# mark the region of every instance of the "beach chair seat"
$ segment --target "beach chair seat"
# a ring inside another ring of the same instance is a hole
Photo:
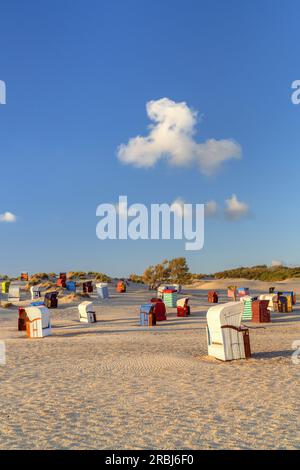
[[[58,304],[58,292],[54,291],[53,292],[49,292],[45,294],[44,299],[45,306],[50,309],[57,308]]]
[[[271,321],[270,311],[268,308],[269,301],[267,300],[257,300],[252,302],[252,322],[257,323],[267,323]]]
[[[29,307],[25,309],[27,317],[26,320],[26,330],[28,338],[42,338],[51,335],[51,328],[50,313],[47,307],[43,306],[38,307]]]
[[[218,295],[216,291],[209,291],[208,294],[208,302],[211,303],[218,303]]]
[[[235,301],[236,301],[238,295],[237,294],[237,287],[235,286],[229,286],[227,292],[227,296]]]
[[[18,312],[19,316],[18,317],[18,331],[26,331],[26,324],[27,316],[25,308],[19,307]]]
[[[140,310],[140,325],[143,326],[155,326],[156,324],[156,317],[154,313],[155,304],[153,303],[149,303],[151,304],[145,304],[141,305]]]
[[[241,287],[237,288],[237,293],[238,297],[250,296],[249,295],[249,288],[247,287]]]
[[[252,319],[252,301],[253,301],[252,297],[248,296],[244,296],[240,298],[240,300],[244,305],[242,317],[243,322],[244,321],[251,321]]]
[[[67,291],[72,292],[76,292],[76,282],[74,281],[67,281],[66,283],[66,287]]]
[[[79,315],[79,321],[83,323],[93,323],[97,321],[95,312],[93,302],[88,301],[84,301],[78,305]]]
[[[66,281],[63,279],[59,278],[57,281],[56,285],[59,287],[66,288]]]
[[[190,308],[188,304],[189,298],[187,297],[180,299],[177,302],[177,317],[186,317],[190,315]]]
[[[92,281],[86,281],[84,282],[83,283],[83,293],[92,293],[93,291],[93,286]]]
[[[97,293],[100,298],[104,299],[109,298],[108,284],[106,283],[97,283],[96,286]]]
[[[285,291],[280,294],[287,297],[288,311],[289,312],[293,311],[293,305],[295,304],[294,300],[294,292],[292,291]]]
[[[239,302],[230,302],[210,307],[207,313],[207,328],[206,326],[208,349],[208,355],[224,361],[239,359],[243,359],[251,357],[251,352],[249,330],[246,328],[241,327],[241,323],[244,305],[243,302],[237,301]]]
[[[20,301],[20,287],[15,285],[10,284],[9,286],[8,293],[8,301]]]
[[[1,290],[2,294],[8,294],[9,291],[10,281],[3,281],[1,284]]]
[[[281,295],[279,295],[278,298],[278,311],[282,313],[288,313],[288,297]]]
[[[173,289],[165,289],[163,292],[163,301],[167,307],[176,308],[177,304],[177,291],[176,291]]]
[[[116,288],[116,291],[119,293],[125,293],[126,291],[126,283],[123,281],[118,281]]]
[[[262,294],[259,296],[259,300],[266,300],[269,302],[268,305],[268,309],[271,311],[278,311],[278,296],[276,293],[273,293],[269,294]]]
[[[35,300],[36,299],[41,298],[41,290],[39,286],[31,286],[30,290],[31,296],[31,300]]]
[[[162,299],[158,298],[153,298],[152,297],[151,302],[154,306],[154,308],[153,312],[155,317],[156,322],[162,321],[166,321],[167,320],[166,311],[166,307]]]

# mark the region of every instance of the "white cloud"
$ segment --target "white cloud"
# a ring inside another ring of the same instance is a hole
[[[242,202],[238,200],[236,195],[234,193],[230,198],[225,201],[226,203],[225,214],[228,219],[234,221],[241,219],[243,217],[247,216],[249,213],[249,206],[244,202]]]
[[[278,267],[283,265],[283,262],[278,260],[272,260],[271,266],[274,267]]]
[[[216,215],[218,211],[218,207],[217,203],[213,200],[211,200],[205,203],[205,216],[210,217],[212,217]]]
[[[167,158],[170,164],[176,166],[188,166],[196,164],[202,173],[206,175],[213,174],[226,161],[232,159],[237,159],[241,157],[241,148],[239,144],[229,139],[218,140],[210,139],[202,143],[196,142],[194,138],[196,131],[197,117],[197,113],[187,106],[185,102],[175,102],[167,98],[149,101],[146,105],[147,114],[149,118],[154,123],[149,126],[149,133],[147,137],[138,136],[131,138],[127,144],[120,145],[117,151],[118,158],[125,164],[131,164],[138,167],[153,167],[161,158]]]
[[[178,197],[172,203],[170,207],[171,209],[174,213],[175,214],[180,217],[180,216],[191,217],[192,215],[192,208],[189,206],[185,206],[183,205],[187,204],[182,198]]]
[[[11,223],[16,222],[17,218],[13,213],[9,212],[4,212],[6,213],[0,214],[0,222],[5,223]]]

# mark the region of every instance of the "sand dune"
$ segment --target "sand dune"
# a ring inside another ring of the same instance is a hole
[[[168,320],[151,329],[138,326],[138,309],[140,304],[151,297],[152,293],[141,287],[132,286],[126,294],[117,294],[111,289],[111,299],[102,301],[94,296],[97,316],[100,321],[91,326],[78,323],[77,303],[65,304],[56,310],[52,310],[53,335],[44,339],[30,340],[16,330],[17,309],[0,310],[0,337],[6,341],[7,364],[0,367],[0,448],[19,449],[193,449],[248,448],[291,449],[300,448],[299,413],[299,390],[300,367],[291,363],[292,341],[300,339],[299,306],[290,314],[273,314],[273,323],[265,325],[249,324],[253,356],[251,360],[223,363],[207,357],[205,322],[207,289],[226,287],[229,280],[203,284],[196,290],[187,289],[191,298],[192,317],[177,319],[175,309],[168,309]],[[239,282],[258,292],[266,289],[263,283]],[[221,300],[225,300],[225,292],[221,292]],[[285,283],[287,289],[295,284]]]

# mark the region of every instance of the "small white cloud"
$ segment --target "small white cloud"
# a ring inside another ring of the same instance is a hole
[[[180,216],[191,217],[192,215],[192,207],[185,205],[186,204],[182,198],[178,197],[172,203],[170,207],[174,214],[180,217]]]
[[[138,167],[144,167],[148,168],[154,166],[161,158],[167,158],[170,164],[176,166],[188,166],[196,164],[204,175],[210,175],[217,171],[224,162],[231,159],[239,159],[241,156],[241,148],[239,144],[230,139],[219,140],[211,139],[199,144],[194,138],[196,132],[197,116],[197,112],[188,107],[185,102],[175,102],[167,98],[162,99],[149,101],[146,105],[146,108],[149,119],[154,123],[149,126],[149,133],[147,137],[138,136],[131,138],[127,144],[122,144],[118,147],[117,154],[119,159],[126,164],[131,164]]]
[[[205,216],[210,217],[212,217],[216,215],[218,211],[218,207],[217,203],[213,200],[211,200],[205,203]]]
[[[272,260],[271,266],[274,267],[278,267],[283,265],[283,262],[278,260]]]
[[[236,195],[234,193],[230,198],[225,201],[226,204],[225,213],[226,216],[229,220],[236,221],[248,215],[249,213],[249,205],[244,202],[242,202],[238,200]]]
[[[13,213],[9,212],[4,212],[6,213],[0,214],[0,222],[3,223],[11,223],[16,222],[17,218]]]

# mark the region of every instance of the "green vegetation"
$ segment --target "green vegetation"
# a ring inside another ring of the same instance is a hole
[[[213,275],[216,279],[235,278],[241,278],[264,281],[279,281],[291,278],[300,278],[300,267],[289,267],[283,266],[269,267],[266,265],[259,265],[251,267],[241,267],[223,271],[222,272],[218,272]]]
[[[142,284],[144,283],[143,281],[143,277],[139,275],[133,273],[129,276],[128,280],[134,283]]]
[[[300,266],[295,267],[279,266],[269,267],[266,265],[260,265],[249,267],[240,267],[222,271],[210,275],[202,274],[190,273],[185,257],[181,257],[170,260],[165,260],[158,264],[150,266],[144,271],[143,275],[138,275],[134,273],[129,276],[129,281],[136,283],[143,283],[148,285],[152,288],[156,288],[160,284],[167,283],[173,283],[186,284],[192,281],[201,280],[206,277],[216,278],[214,279],[240,278],[272,282],[284,280],[291,278],[300,278]],[[109,276],[104,273],[90,271],[88,272],[78,271],[67,272],[67,278],[71,280],[91,278],[99,282],[111,282],[112,280]],[[54,279],[57,275],[53,273],[38,273],[31,275],[27,287],[34,285],[45,283],[49,283],[53,284]],[[14,280],[6,275],[0,275],[0,281],[10,280]]]
[[[189,282],[191,280],[191,276],[185,257],[181,257],[170,260],[165,260],[161,263],[154,266],[149,266],[144,272],[142,278],[144,283],[149,285],[150,288],[155,288],[159,285],[163,283],[168,283],[172,282],[182,284]]]

